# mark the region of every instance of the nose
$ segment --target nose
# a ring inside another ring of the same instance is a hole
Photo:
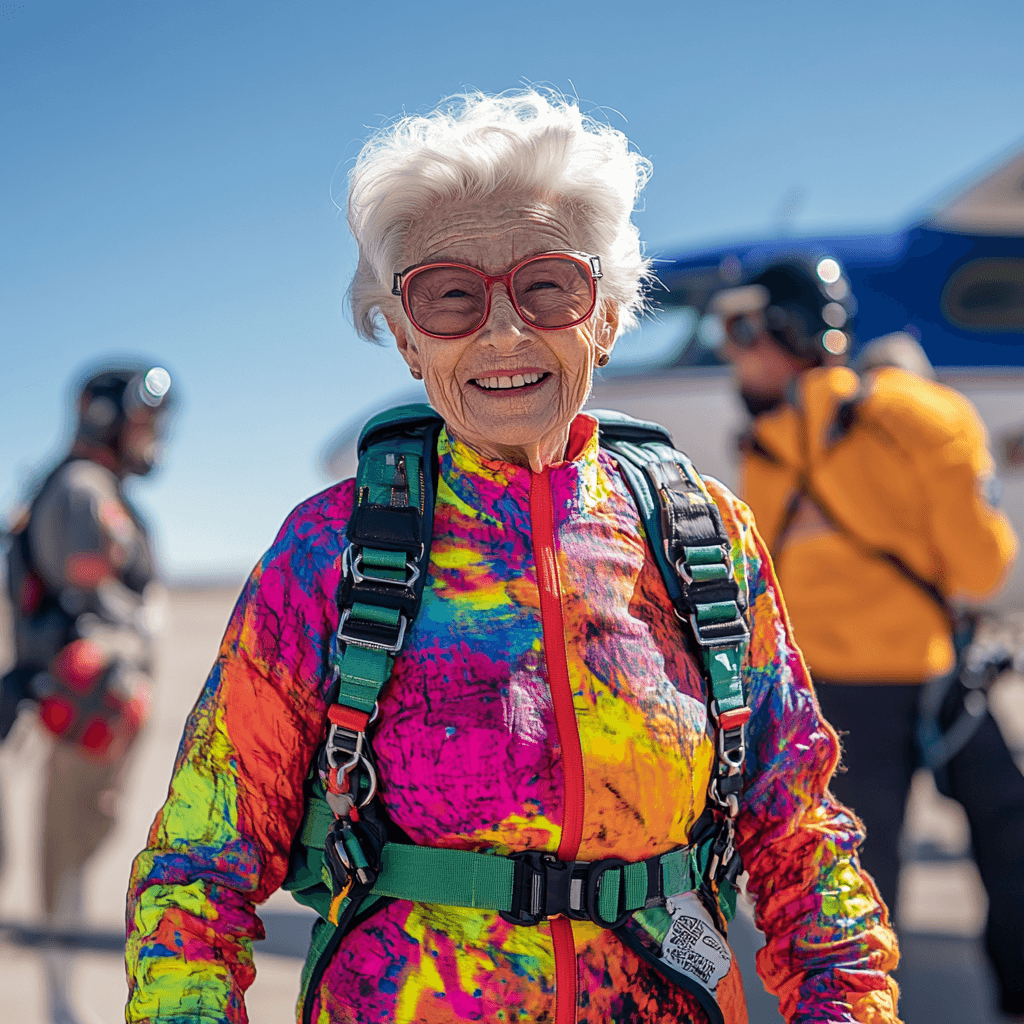
[[[514,347],[532,336],[530,325],[521,318],[513,305],[506,289],[501,285],[496,285],[492,292],[490,309],[486,320],[477,335],[477,340],[491,345],[505,347]]]

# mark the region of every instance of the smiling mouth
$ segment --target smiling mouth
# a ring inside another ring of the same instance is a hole
[[[517,374],[509,376],[492,376],[472,379],[471,383],[484,390],[490,391],[519,390],[533,386],[545,380],[552,375],[546,372],[542,373],[532,372],[523,374]]]

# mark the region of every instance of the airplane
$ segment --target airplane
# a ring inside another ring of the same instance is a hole
[[[652,309],[638,331],[620,338],[608,367],[597,373],[589,407],[611,408],[664,424],[702,472],[737,486],[736,436],[743,430],[746,416],[734,394],[729,370],[717,353],[722,327],[708,309],[713,293],[757,274],[767,264],[793,255],[812,261],[829,258],[839,261],[859,305],[852,323],[851,358],[873,338],[903,330],[919,340],[942,382],[959,390],[976,406],[986,425],[1003,486],[1002,506],[1024,539],[1024,150],[1019,150],[933,206],[926,216],[899,230],[882,233],[770,238],[663,255],[656,259]],[[325,446],[320,461],[326,475],[336,480],[355,473],[355,439],[361,423],[344,426]],[[1024,606],[1024,559],[1020,557],[992,606]],[[422,389],[394,395],[394,403],[426,400]]]

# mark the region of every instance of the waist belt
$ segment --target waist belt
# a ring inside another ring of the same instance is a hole
[[[503,855],[386,842],[381,849],[379,870],[367,899],[390,898],[493,911],[512,924],[531,925],[556,916],[591,921],[607,929],[620,928],[635,910],[664,905],[666,898],[699,889],[714,845],[710,842],[683,847],[634,863],[614,857],[590,862],[564,862],[548,851],[530,850]],[[351,863],[334,864],[336,847],[325,839],[335,818],[325,800],[311,799],[299,840],[306,848],[322,851],[328,845],[325,867],[334,876],[333,885],[311,904],[327,919],[333,893],[338,891],[339,874],[351,872]]]

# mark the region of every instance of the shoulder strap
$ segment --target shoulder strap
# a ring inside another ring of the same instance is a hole
[[[731,555],[731,545],[718,508],[689,459],[671,445],[671,436],[660,426],[630,419],[621,413],[589,412],[598,420],[602,447],[614,455],[632,493],[677,616],[687,626],[707,682],[708,709],[715,736],[716,762],[708,792],[710,803],[724,813],[726,825],[710,872],[720,878],[740,870],[732,843],[745,758],[745,725],[750,716],[740,668],[749,642],[746,600],[747,586],[740,587]]]
[[[436,480],[436,446],[443,420],[427,405],[409,405],[375,416],[360,434],[355,506],[348,528],[339,601],[340,620],[332,652],[337,690],[334,699],[351,713],[344,722],[363,732],[375,708],[377,696],[389,676],[394,657],[402,648],[407,627],[419,610],[429,559]]]

